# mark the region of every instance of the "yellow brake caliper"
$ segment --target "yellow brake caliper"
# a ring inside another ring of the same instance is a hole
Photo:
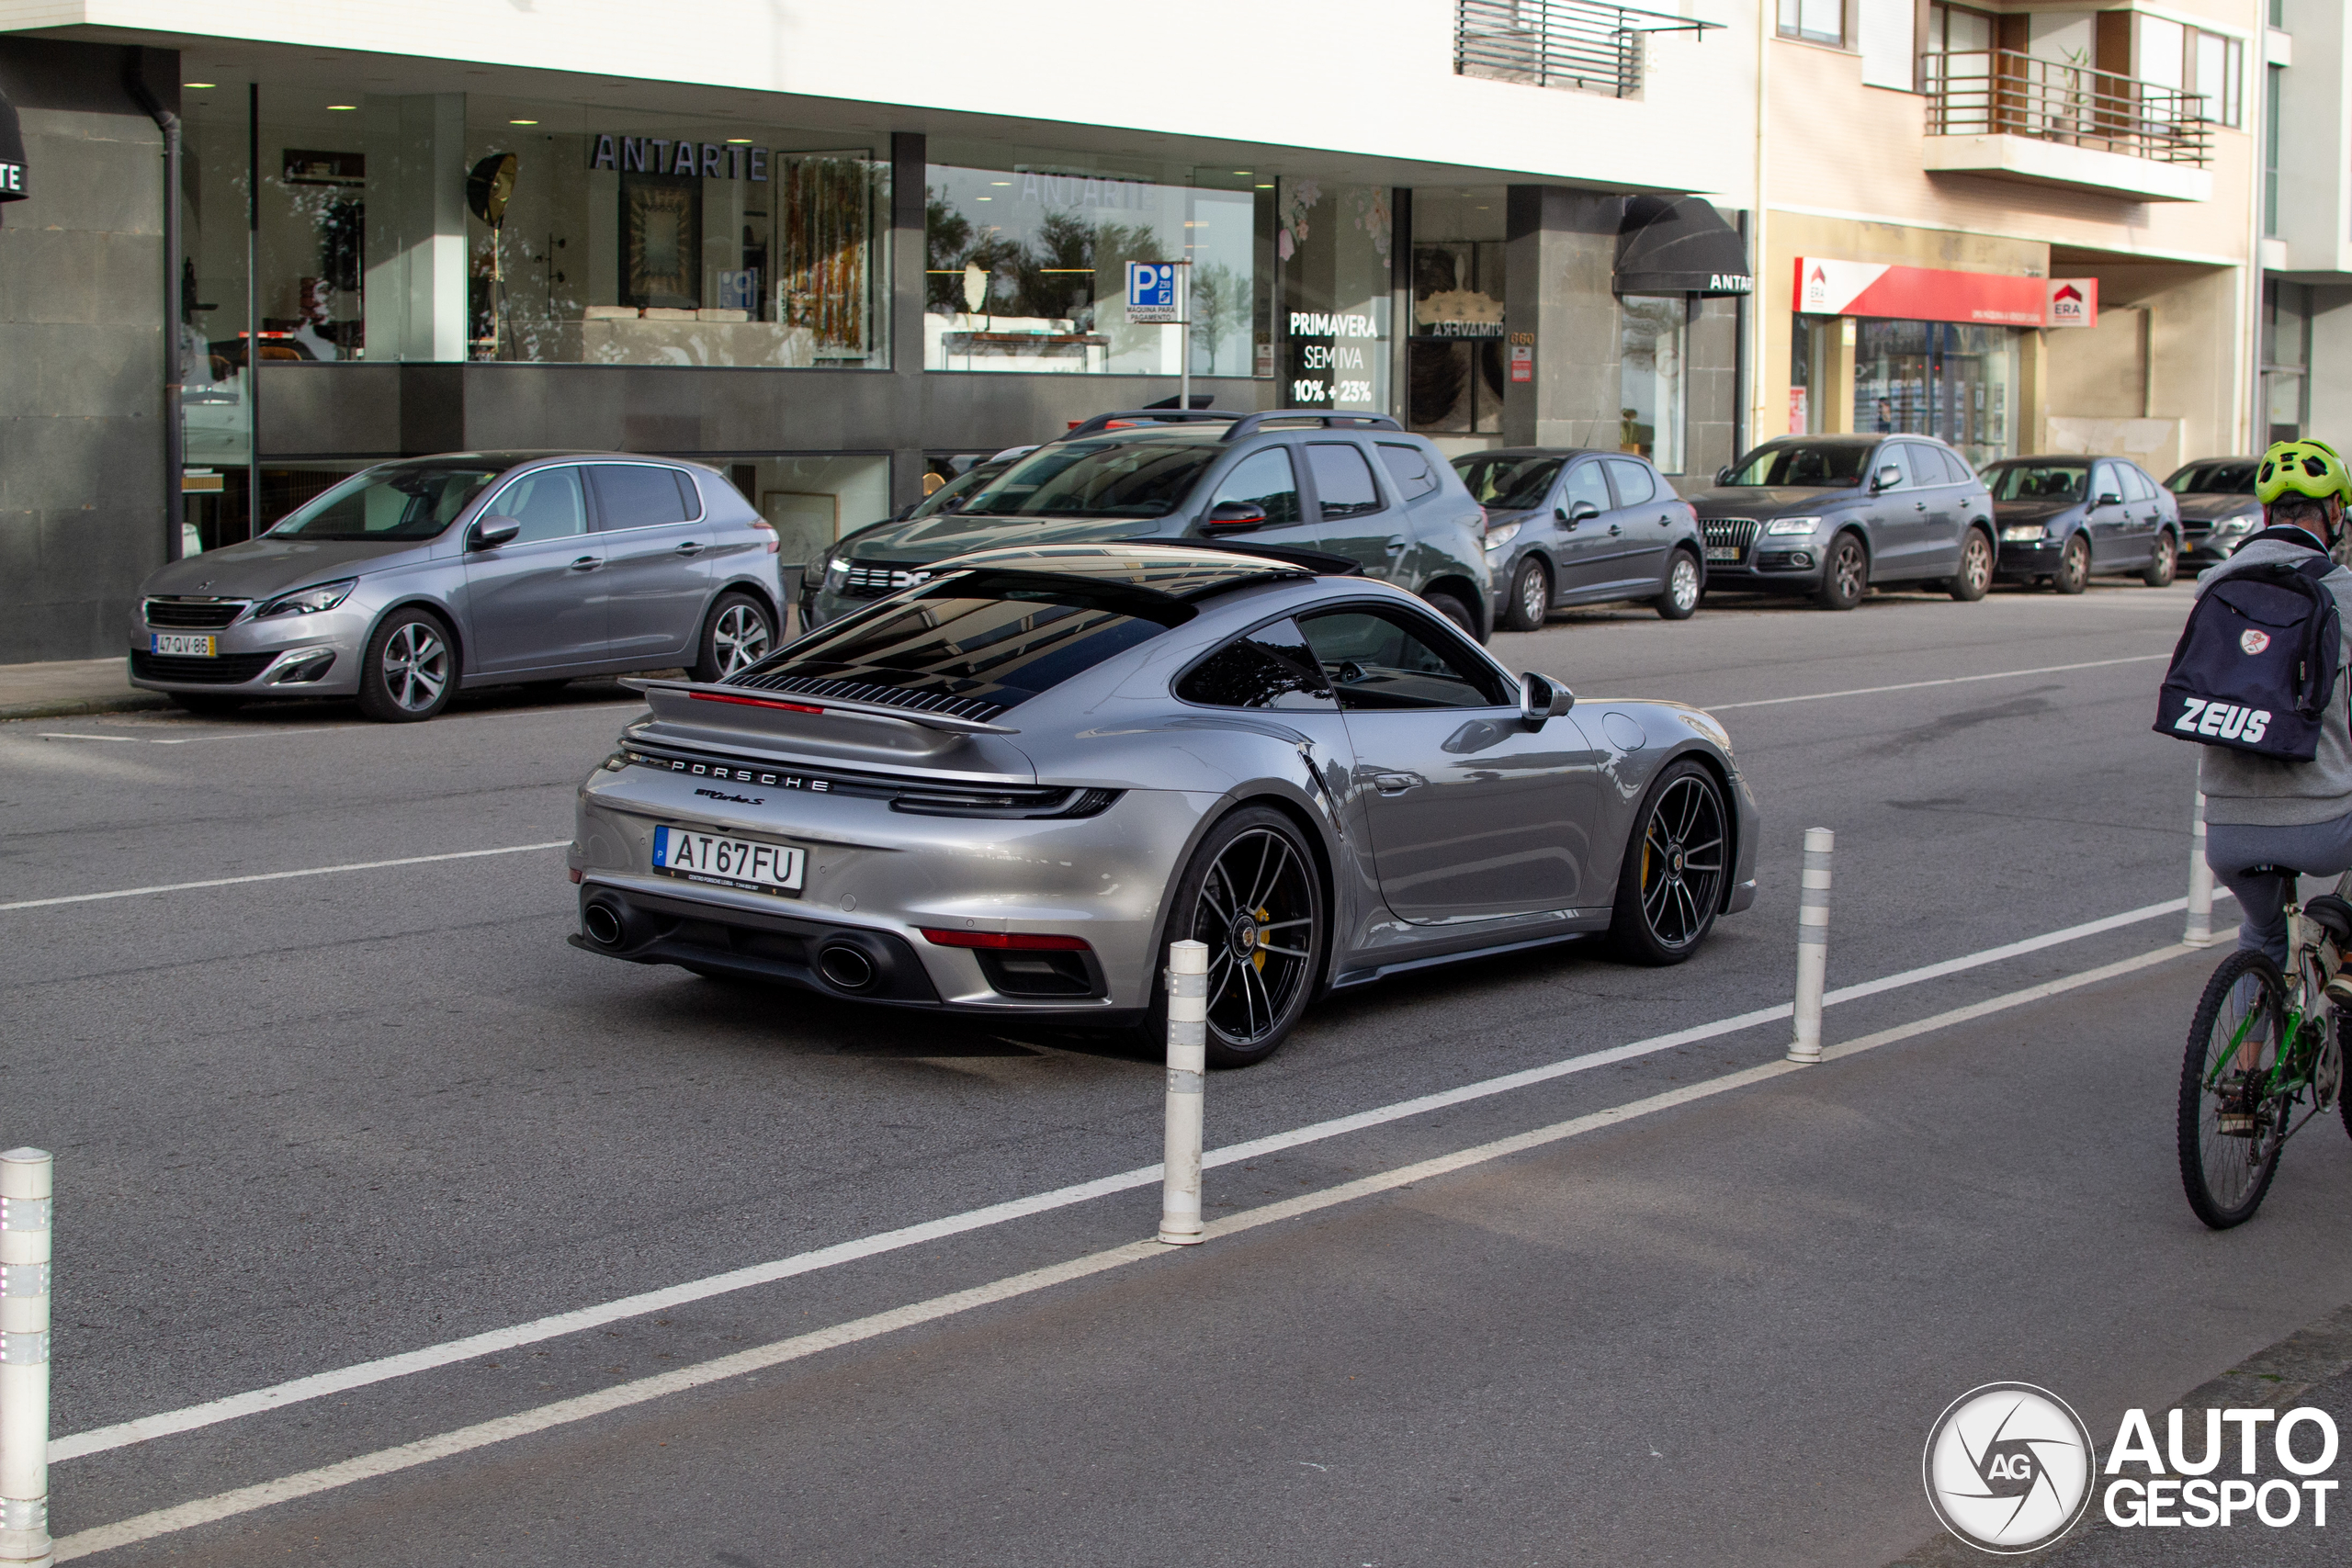
[[[1259,923],[1256,950],[1252,953],[1250,961],[1255,968],[1261,974],[1265,965],[1266,956],[1264,950],[1269,939],[1266,928],[1271,919],[1271,912],[1262,907],[1253,910],[1253,917]]]

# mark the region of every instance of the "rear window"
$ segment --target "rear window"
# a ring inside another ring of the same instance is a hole
[[[598,503],[598,529],[607,531],[684,522],[698,515],[700,508],[690,480],[681,471],[665,467],[643,464],[596,464],[588,469]]]
[[[798,640],[733,683],[935,709],[981,718],[1010,708],[1192,619],[1195,609],[1161,594],[1118,585],[1012,571],[975,570],[946,577],[866,615],[854,616]]]
[[[1438,491],[1442,483],[1425,454],[1419,448],[1405,444],[1378,443],[1379,455],[1404,499],[1409,502]]]

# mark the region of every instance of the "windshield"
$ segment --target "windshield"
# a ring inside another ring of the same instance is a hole
[[[505,468],[485,463],[422,463],[392,465],[364,471],[328,490],[267,531],[270,536],[325,540],[424,540],[442,533]]]
[[[949,481],[907,513],[907,520],[915,520],[933,515],[971,496],[1012,466],[1013,459],[986,460],[976,464],[963,474]]]
[[[2164,481],[2165,488],[2177,494],[2211,493],[2250,495],[2255,494],[2255,476],[2257,464],[2251,460],[2230,460],[2192,464],[2180,468]]]
[[[1871,447],[1867,443],[1843,442],[1773,444],[1755,450],[1729,477],[1728,483],[1736,486],[1858,487]]]
[[[1994,467],[1985,476],[1995,502],[2026,501],[2080,502],[2086,491],[2089,469],[2087,464],[2067,463],[2022,462]]]
[[[1194,617],[1195,609],[1165,594],[1120,583],[1023,571],[978,570],[959,571],[870,615],[854,616],[799,639],[737,682],[773,691],[816,690],[838,695],[903,704],[911,698],[1011,707]]]
[[[1476,501],[1498,510],[1523,510],[1540,507],[1566,459],[1558,457],[1499,456],[1480,455],[1457,459],[1454,466]]]
[[[1202,472],[1226,449],[1218,445],[1154,441],[1052,444],[1016,462],[965,506],[966,514],[990,515],[1081,514],[1094,516],[1160,517],[1175,510],[1187,498]]]

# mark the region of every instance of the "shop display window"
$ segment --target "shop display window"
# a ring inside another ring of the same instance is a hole
[[[1275,222],[1283,333],[1287,353],[1280,400],[1293,407],[1385,414],[1391,412],[1392,290],[1394,232],[1389,187],[1379,186],[1325,186],[1317,180],[1286,178],[1278,182]]]
[[[1939,437],[1959,450],[1973,468],[2008,456],[2015,450],[2016,389],[2018,373],[2018,329],[1915,321],[1861,320],[1856,321],[1851,431],[1866,434],[1922,434]]]
[[[1190,372],[1204,378],[1260,375],[1265,293],[1272,283],[1260,261],[1260,209],[1272,205],[1242,171],[1227,177],[1242,188],[1221,188],[1012,162],[1004,169],[933,164],[927,174],[924,364],[928,370],[1178,376],[1189,344]],[[1131,262],[1190,262],[1189,324],[1129,323],[1125,300],[1125,267]]]
[[[1621,333],[1619,367],[1620,449],[1648,457],[1663,473],[1679,474],[1684,470],[1690,302],[1684,296],[1629,296],[1620,299]]]
[[[505,362],[887,368],[888,164],[869,148],[840,145],[837,138],[707,117],[457,93],[385,96],[318,84],[263,88],[252,133],[246,94],[223,88],[187,95],[187,265],[182,316],[216,382],[243,364],[243,333],[258,328],[259,358],[342,362]],[[245,191],[258,183],[258,227],[248,234]]]
[[[1411,228],[1412,319],[1408,335],[1408,416],[1412,428],[1434,433],[1499,434],[1506,382],[1504,343],[1504,255],[1506,194],[1503,187],[1426,187],[1414,190]]]

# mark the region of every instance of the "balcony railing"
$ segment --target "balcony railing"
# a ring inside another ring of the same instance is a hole
[[[1638,92],[1643,81],[1646,34],[1686,29],[1699,34],[1720,24],[1589,0],[1456,0],[1455,73],[1556,88],[1597,91],[1625,98]]]
[[[2050,61],[2010,51],[1979,51],[1925,55],[1923,79],[1929,96],[1928,135],[2009,134],[2104,151],[2161,163],[2204,167],[2210,156],[2211,141],[2206,96],[2077,64]]]

